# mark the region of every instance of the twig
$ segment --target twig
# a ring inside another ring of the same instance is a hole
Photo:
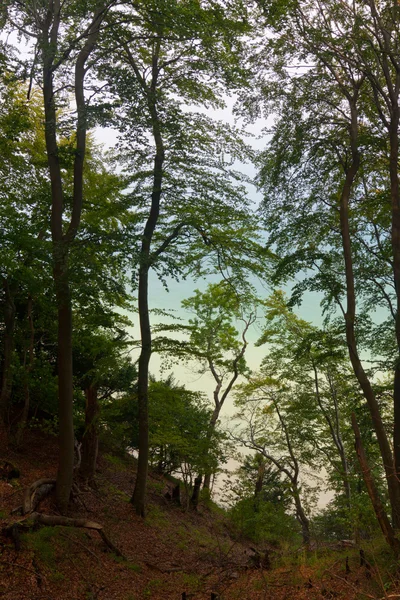
[[[90,554],[94,557],[95,557],[99,564],[103,564],[100,558],[91,550],[86,546],[79,540],[75,538],[69,536],[61,532],[60,536],[73,542],[81,546]]]
[[[36,577],[37,575],[37,571],[34,570],[24,566],[17,563],[14,563],[1,560],[0,563],[1,564],[8,565],[13,567],[17,567],[27,571],[34,574]]]
[[[364,596],[373,600],[377,600],[376,597],[363,591],[359,589],[350,582],[348,581],[344,578],[337,575],[333,573],[329,570],[325,570],[333,577],[343,582],[348,586],[352,588],[356,593],[364,595]]]

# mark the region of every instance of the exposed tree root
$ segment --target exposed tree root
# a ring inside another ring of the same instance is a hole
[[[12,511],[12,513],[20,512],[25,517],[17,521],[11,523],[3,529],[3,534],[11,538],[14,542],[16,550],[19,550],[20,544],[19,534],[21,530],[31,529],[37,525],[75,527],[89,529],[96,531],[102,539],[108,549],[115,553],[118,556],[126,560],[124,556],[121,552],[112,542],[105,533],[102,525],[90,520],[82,518],[72,518],[56,515],[49,515],[34,511],[40,503],[53,489],[56,483],[54,479],[40,479],[35,482],[25,490],[23,502],[22,506]]]
[[[108,548],[118,556],[125,559],[124,555],[121,552],[111,541],[105,533],[103,529],[103,526],[93,521],[82,518],[72,518],[56,515],[48,515],[36,512],[31,512],[28,516],[7,526],[3,529],[3,533],[14,540],[16,539],[16,533],[22,529],[30,529],[36,525],[74,527],[90,529],[96,531],[102,539]]]
[[[53,479],[47,479],[38,480],[25,490],[22,508],[22,514],[26,515],[34,511],[38,507],[40,503],[53,489],[55,485],[56,481]]]

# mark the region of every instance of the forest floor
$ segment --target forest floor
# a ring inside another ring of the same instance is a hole
[[[371,568],[360,567],[359,550],[324,546],[307,553],[301,548],[293,548],[286,552],[271,553],[272,565],[268,570],[255,567],[253,544],[234,535],[223,511],[211,504],[194,512],[172,505],[165,497],[169,483],[161,476],[151,473],[149,482],[148,511],[145,519],[136,516],[129,501],[134,481],[134,460],[104,454],[100,457],[95,489],[82,489],[71,508],[69,516],[89,519],[102,524],[108,536],[125,557],[121,558],[110,552],[95,531],[68,527],[43,527],[22,534],[20,550],[7,536],[0,537],[0,597],[9,600],[180,600],[186,596],[187,600],[210,600],[213,592],[219,600],[292,600],[380,598],[400,598],[396,581],[388,573],[394,572],[388,555],[375,560],[371,544],[365,543],[365,551]],[[39,478],[55,478],[57,463],[57,441],[41,433],[28,431],[22,452],[3,448],[0,459],[8,461],[20,469],[20,477],[9,481],[0,481],[0,529],[22,517],[10,513],[22,503],[24,489]],[[57,515],[51,496],[41,504],[40,511]],[[350,572],[346,572],[346,556]]]

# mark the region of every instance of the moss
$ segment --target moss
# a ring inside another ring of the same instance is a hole
[[[144,590],[144,595],[147,597],[152,597],[153,593],[154,592],[162,586],[163,582],[161,579],[153,579],[149,581]]]
[[[34,532],[27,533],[22,536],[22,541],[26,544],[29,549],[33,551],[36,557],[52,571],[54,575],[61,576],[56,569],[57,561],[56,551],[57,547],[66,547],[66,540],[60,537],[59,533],[62,528],[58,527],[43,527]]]
[[[113,454],[105,454],[104,457],[106,461],[112,465],[117,468],[117,470],[125,471],[130,465],[128,459],[128,457],[125,457],[117,456]]]
[[[154,526],[158,528],[164,528],[168,526],[168,521],[167,517],[165,513],[162,509],[155,505],[149,505],[146,518],[146,523],[151,526]]]
[[[142,568],[140,565],[133,563],[127,562],[127,560],[123,557],[113,554],[113,559],[118,563],[122,564],[129,570],[133,572],[138,574],[142,572]]]

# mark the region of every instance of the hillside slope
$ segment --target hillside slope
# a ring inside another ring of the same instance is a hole
[[[224,513],[213,506],[201,507],[197,513],[174,506],[164,496],[169,484],[162,476],[150,475],[148,513],[145,520],[136,516],[129,501],[134,481],[134,459],[104,455],[100,457],[95,489],[83,488],[76,493],[69,516],[89,519],[103,525],[107,535],[125,557],[119,557],[109,551],[96,531],[71,527],[37,527],[21,534],[19,542],[3,535],[1,539],[0,572],[0,597],[10,600],[146,600],[180,600],[184,598],[195,600],[216,598],[220,600],[255,599],[358,598],[361,591],[371,598],[385,597],[379,569],[360,567],[356,550],[344,554],[327,548],[306,556],[304,551],[294,548],[284,555],[277,553],[272,556],[272,569],[259,569],[250,544],[238,539],[232,532]],[[56,476],[57,446],[55,439],[33,431],[27,433],[24,452],[18,453],[11,449],[2,451],[0,459],[9,461],[20,470],[20,478],[0,481],[1,529],[22,518],[11,511],[22,504],[24,489],[38,479]],[[40,512],[56,514],[51,496],[40,505]],[[349,555],[350,574],[345,571],[345,554]]]

